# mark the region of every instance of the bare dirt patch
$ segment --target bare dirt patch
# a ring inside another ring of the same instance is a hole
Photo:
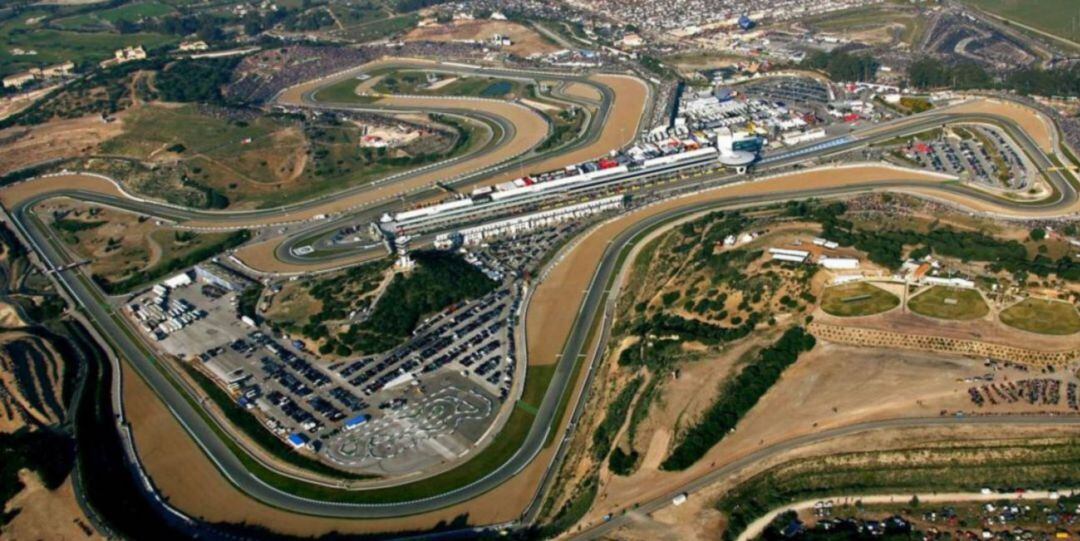
[[[444,24],[433,24],[416,28],[404,36],[403,41],[478,41],[487,42],[496,34],[509,38],[513,44],[500,49],[519,55],[546,54],[560,50],[558,46],[548,41],[532,29],[517,23],[506,21],[474,20],[472,21],[456,21]]]
[[[73,119],[57,120],[33,127],[13,127],[0,131],[0,173],[10,172],[46,161],[64,158],[80,157],[94,152],[102,142],[120,134],[123,130],[123,120],[117,120],[107,123],[95,116]],[[118,113],[115,117],[123,119],[125,113]]]
[[[95,531],[77,503],[70,478],[55,490],[51,491],[45,488],[37,475],[23,469],[20,473],[20,479],[26,487],[7,504],[8,509],[19,508],[19,512],[11,522],[3,527],[0,537],[14,541],[25,540],[98,540],[104,538]]]
[[[972,410],[966,391],[969,385],[961,380],[985,372],[981,362],[960,357],[855,348],[820,343],[785,372],[779,381],[741,421],[736,432],[729,435],[694,466],[684,472],[664,472],[642,469],[628,477],[613,477],[602,492],[587,520],[596,521],[602,515],[636,501],[644,501],[672,492],[679,486],[711,470],[759,448],[788,440],[801,435],[861,422],[902,417],[935,417],[942,411]],[[1016,406],[1016,411],[1034,411],[1039,406]],[[1023,376],[1024,372],[1014,371],[1010,379]]]

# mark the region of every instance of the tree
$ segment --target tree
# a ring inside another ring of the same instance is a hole
[[[1044,240],[1046,237],[1046,231],[1037,227],[1036,229],[1031,230],[1030,235],[1031,240],[1038,242]]]

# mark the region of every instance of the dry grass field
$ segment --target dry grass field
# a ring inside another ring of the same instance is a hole
[[[889,292],[863,281],[826,288],[823,292],[821,306],[824,311],[832,315],[851,317],[877,314],[899,306],[901,300]]]
[[[78,258],[89,260],[89,267],[92,274],[117,282],[175,259],[180,259],[197,250],[223,242],[231,233],[199,233],[164,227],[155,220],[126,212],[61,198],[48,200],[34,208],[49,223],[68,249]]]
[[[982,296],[977,290],[939,286],[935,286],[925,291],[919,293],[908,300],[908,307],[913,313],[936,318],[954,320],[970,320],[985,317],[989,312],[989,308]]]
[[[1000,320],[1005,324],[1023,330],[1039,334],[1062,335],[1069,335],[1080,332],[1080,316],[1077,312],[1076,307],[1067,302],[1028,298],[1007,308],[1000,313]]]

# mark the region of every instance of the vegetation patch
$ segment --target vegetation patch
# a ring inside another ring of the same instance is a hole
[[[989,308],[979,292],[973,289],[951,287],[937,285],[911,298],[908,302],[908,308],[913,312],[921,315],[950,320],[969,320],[981,318],[988,314]]]
[[[0,525],[7,523],[17,512],[3,512],[3,505],[16,495],[24,486],[19,478],[19,471],[25,468],[30,470],[40,477],[45,487],[50,490],[58,488],[64,481],[73,467],[75,452],[73,439],[68,436],[50,429],[30,430],[25,428],[13,433],[0,433]]]
[[[801,353],[811,350],[817,341],[801,327],[795,327],[788,330],[776,343],[760,352],[755,360],[726,382],[718,394],[718,398],[694,424],[682,435],[681,440],[660,466],[661,470],[670,471],[684,470],[692,465],[703,456],[737,425],[739,421],[777,381],[785,369],[794,363]]]
[[[288,320],[277,319],[289,331],[298,331],[306,337],[320,342],[319,351],[324,354],[334,353],[341,356],[382,352],[405,342],[422,318],[458,303],[479,297],[493,290],[497,284],[457,255],[439,251],[422,251],[414,254],[417,264],[413,270],[395,275],[376,300],[374,293],[389,262],[357,266],[341,274],[318,279],[304,286],[311,297],[321,303],[317,311],[312,311],[305,322],[300,321],[301,313],[295,314]],[[271,321],[281,317],[270,314]]]
[[[1011,306],[1000,313],[1000,320],[1007,325],[1027,331],[1041,334],[1056,335],[1068,335],[1080,332],[1080,315],[1075,307],[1067,302],[1056,301],[1033,298],[1029,298]]]
[[[805,499],[853,494],[967,491],[976,492],[985,487],[1008,489],[1012,487],[1045,487],[1076,486],[1080,478],[1080,442],[1069,440],[1020,442],[1010,440],[1006,442],[982,442],[978,445],[936,444],[899,450],[859,452],[796,460],[758,474],[725,495],[715,506],[727,516],[728,524],[722,539],[733,541],[754,520],[775,508]]]
[[[807,202],[791,202],[786,205],[788,215],[812,219],[822,224],[822,236],[838,242],[842,246],[852,246],[865,253],[872,262],[896,270],[902,265],[906,248],[913,248],[908,256],[915,259],[932,254],[967,261],[985,262],[990,272],[1006,271],[1023,279],[1028,273],[1043,277],[1055,274],[1062,280],[1080,281],[1080,260],[1065,255],[1055,260],[1041,253],[1029,258],[1027,247],[1015,240],[1000,240],[979,231],[963,231],[942,227],[925,232],[908,229],[883,229],[868,230],[858,227],[843,216],[848,207],[843,203],[818,204]]]
[[[617,433],[624,423],[632,402],[643,382],[643,378],[639,376],[633,379],[620,390],[615,398],[608,404],[603,420],[593,433],[593,456],[598,460],[603,460],[608,454]]]
[[[822,295],[821,307],[827,314],[844,317],[865,316],[881,313],[896,307],[900,304],[900,300],[897,296],[874,285],[864,282],[855,282],[826,288]]]

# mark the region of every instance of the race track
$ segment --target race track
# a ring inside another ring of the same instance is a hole
[[[51,274],[130,366],[142,376],[229,481],[252,498],[278,508],[303,514],[347,518],[399,517],[439,509],[476,498],[521,473],[544,449],[550,433],[574,425],[584,403],[574,403],[569,419],[559,417],[559,402],[571,389],[579,363],[588,375],[600,359],[587,355],[590,331],[599,321],[602,338],[609,330],[605,313],[613,299],[607,286],[620,269],[622,255],[647,231],[663,223],[705,210],[879,191],[904,191],[945,200],[985,213],[1017,217],[1053,217],[1075,213],[1080,206],[1076,184],[1046,154],[1047,147],[1062,157],[1055,132],[1032,135],[1024,129],[1038,129],[1015,114],[971,106],[900,119],[817,152],[794,151],[776,156],[758,175],[748,179],[723,173],[677,180],[650,188],[650,195],[662,198],[659,203],[634,210],[593,229],[578,245],[579,252],[559,259],[526,308],[530,356],[560,358],[549,387],[522,445],[511,458],[478,480],[429,497],[408,501],[364,501],[357,491],[337,490],[340,497],[308,498],[277,488],[249,469],[212,423],[168,376],[80,269],[65,269]],[[609,118],[646,110],[649,92],[632,90],[641,83],[624,75],[562,75],[571,84],[593,83],[602,99],[587,135],[558,154],[505,158],[477,156],[368,187],[362,187],[288,207],[241,212],[214,212],[185,209],[134,197],[107,179],[77,174],[40,178],[5,188],[0,197],[17,229],[48,268],[60,268],[71,259],[32,212],[33,205],[49,198],[63,196],[108,205],[192,227],[205,228],[264,227],[273,224],[295,224],[286,237],[272,237],[238,252],[240,258],[259,271],[281,273],[306,272],[352,264],[375,253],[350,254],[308,260],[284,255],[297,240],[339,227],[344,220],[371,219],[390,209],[426,201],[443,193],[431,184],[440,177],[461,186],[500,181],[521,167],[545,168],[590,159],[631,142],[639,130],[613,129]],[[801,163],[949,122],[991,122],[1004,127],[1043,170],[1053,194],[1039,201],[1009,201],[924,172],[870,165],[765,174]],[[497,150],[511,148],[527,153],[541,139],[520,133],[535,113],[519,111],[517,104],[493,104],[484,120],[501,126]],[[460,100],[403,98],[356,107],[392,111],[435,109],[450,114],[467,114]],[[355,107],[349,104],[312,103],[314,88],[355,75],[350,71],[329,80],[288,90],[280,96],[284,103],[313,107]],[[850,432],[909,423],[920,426],[945,423],[941,419],[882,421],[880,426],[843,428]],[[552,319],[553,307],[579,306],[575,318]],[[1058,424],[1071,421],[1060,418],[1027,418],[1016,422]],[[521,73],[510,70],[483,70],[494,75],[517,76]],[[779,446],[774,452],[805,443],[794,439]],[[838,435],[825,432],[811,436],[809,442]],[[585,253],[590,237],[600,247]],[[543,77],[559,80],[559,74],[543,73]],[[961,419],[949,423],[985,421]]]

